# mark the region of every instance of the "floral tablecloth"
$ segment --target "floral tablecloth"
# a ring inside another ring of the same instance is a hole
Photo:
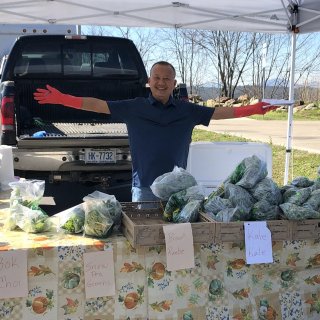
[[[21,320],[56,320],[98,320],[121,319],[125,320],[168,319],[186,320],[221,319],[247,320],[252,319],[289,319],[293,320],[320,319],[320,250],[319,241],[286,241],[273,243],[274,264],[245,265],[244,243],[231,243],[195,245],[196,268],[170,272],[166,270],[166,261],[165,246],[132,248],[126,239],[121,235],[116,235],[104,240],[55,233],[29,234],[22,232],[7,232],[0,228],[0,250],[13,250],[28,249],[28,296],[23,298],[0,299],[0,319]],[[115,271],[116,295],[86,300],[84,286],[83,253],[102,250],[113,246]],[[8,213],[8,201],[3,194],[0,200],[0,224]]]

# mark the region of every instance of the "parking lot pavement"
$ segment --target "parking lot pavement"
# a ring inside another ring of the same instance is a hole
[[[287,143],[288,121],[268,120],[257,120],[246,118],[234,118],[236,119],[216,120],[211,120],[209,127],[203,126],[198,126],[195,128],[241,137],[255,141],[270,143],[286,147]],[[291,148],[293,149],[307,151],[311,153],[320,153],[320,121],[292,121],[292,133]]]

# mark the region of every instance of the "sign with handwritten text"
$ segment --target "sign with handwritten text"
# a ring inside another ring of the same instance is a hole
[[[6,251],[0,252],[0,299],[7,298],[21,297],[25,297],[28,295],[27,258],[27,250],[17,250],[13,251]]]
[[[192,228],[190,223],[183,223],[179,224],[166,225],[162,227],[165,235],[166,248],[167,266],[167,270],[171,271],[190,268],[194,268],[195,264],[194,257],[194,250],[193,241]]]
[[[272,249],[272,245],[271,232],[267,226],[266,221],[256,221],[252,222],[244,222],[245,232],[245,238],[246,260],[247,264],[271,263],[273,262]]]
[[[93,252],[84,253],[83,257],[84,261],[84,265],[85,287],[86,298],[93,298],[107,296],[111,296],[115,295],[114,263],[113,254],[113,249],[109,249],[105,251]]]

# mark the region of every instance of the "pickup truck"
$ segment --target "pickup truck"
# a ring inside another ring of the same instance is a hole
[[[48,84],[65,93],[77,96],[88,96],[108,100],[119,100],[148,95],[147,81],[148,77],[141,57],[133,42],[129,39],[103,36],[41,35],[31,35],[18,37],[8,56],[1,77],[0,89],[1,109],[1,144],[12,146],[15,175],[29,179],[41,179],[46,181],[45,196],[52,196],[56,204],[55,210],[72,206],[81,202],[83,197],[94,190],[99,190],[116,196],[119,201],[131,201],[131,160],[126,125],[109,115],[101,114],[68,108],[58,105],[40,105],[33,99],[33,94],[37,88],[44,88]]]

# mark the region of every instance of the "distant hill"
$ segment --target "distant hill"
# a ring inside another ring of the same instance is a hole
[[[214,99],[218,97],[219,96],[219,92],[217,87],[201,87],[197,89],[197,94],[201,96],[201,98],[205,101],[209,99]],[[265,91],[265,98],[283,99],[288,98],[284,96],[289,94],[288,93],[288,88],[280,87],[278,88],[277,92],[273,92],[274,88],[272,86],[268,86]],[[235,98],[236,98],[246,93],[251,97],[253,96],[252,91],[253,93],[252,87],[248,86],[245,87],[247,88],[240,86],[236,89],[235,94]],[[295,99],[299,99],[300,94],[301,90],[305,90],[305,88],[304,88],[299,87],[295,88]],[[307,89],[312,93],[313,91],[315,95],[318,94],[319,89],[317,88],[311,87]],[[188,87],[188,91],[190,94],[190,90]],[[246,89],[247,92],[245,92],[245,88]],[[262,97],[257,97],[260,98]]]

